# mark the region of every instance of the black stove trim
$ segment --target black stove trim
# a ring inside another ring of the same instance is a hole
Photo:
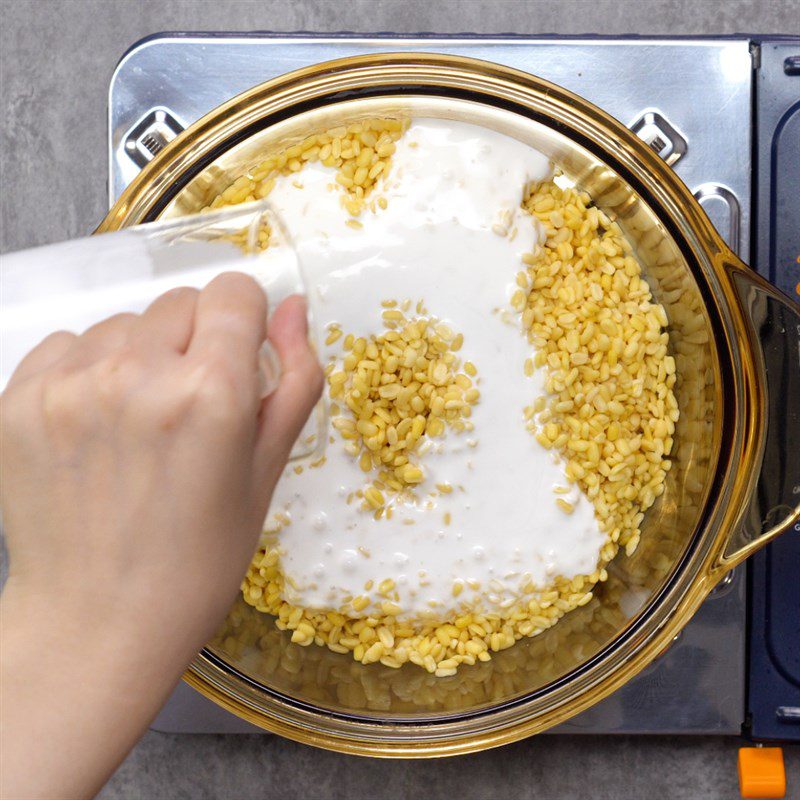
[[[746,709],[742,729],[743,735],[755,741],[774,742],[800,742],[800,720],[782,719],[777,712],[780,707],[800,707],[800,685],[798,677],[788,675],[771,651],[767,623],[770,616],[769,589],[773,566],[777,561],[790,559],[800,564],[800,531],[788,532],[749,559],[747,563],[747,595]],[[777,199],[774,179],[776,168],[773,146],[776,134],[800,101],[800,76],[792,76],[791,84],[782,77],[784,55],[800,53],[800,36],[777,37],[758,37],[755,43],[760,49],[760,62],[753,76],[753,111],[754,129],[752,159],[753,168],[751,192],[754,224],[751,242],[750,262],[765,278],[781,288],[791,290],[790,281],[781,281],[777,271],[775,246],[776,222],[773,210]],[[783,620],[784,634],[795,641],[796,650],[800,653],[800,624],[792,631],[791,620]],[[797,216],[795,238],[800,249],[800,216]],[[784,50],[776,60],[769,56],[772,49]]]

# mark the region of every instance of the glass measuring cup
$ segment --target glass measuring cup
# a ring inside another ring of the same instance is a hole
[[[142,312],[158,295],[178,286],[203,287],[217,275],[233,269],[253,276],[268,294],[270,315],[283,299],[293,294],[308,295],[297,252],[279,215],[266,200],[167,221],[149,223],[114,232],[4,255],[0,263],[2,294],[0,298],[0,390],[4,387],[22,357],[47,335],[61,329],[79,333],[108,316],[122,312]],[[325,448],[325,406],[321,400],[295,443],[290,458],[296,459],[318,454]],[[258,367],[263,397],[269,396],[280,383],[281,362],[267,339],[261,349]],[[309,337],[316,350],[317,342],[309,309]]]

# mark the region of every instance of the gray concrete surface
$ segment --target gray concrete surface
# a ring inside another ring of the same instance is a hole
[[[800,33],[798,0],[659,0],[562,0],[552,3],[509,0],[487,3],[468,0],[253,0],[1,0],[0,5],[0,182],[0,253],[91,232],[106,210],[106,90],[115,64],[128,46],[145,35],[162,30],[314,30],[560,33],[723,34],[738,32]],[[100,795],[101,800],[252,797],[317,800],[371,796],[378,798],[550,798],[711,800],[736,797],[736,740],[543,736],[498,750],[448,761],[404,763],[371,761],[322,752],[271,737],[175,736],[148,732]],[[800,797],[800,753],[787,751],[790,785],[788,797]]]
[[[100,795],[100,800],[120,800],[129,798],[207,800],[222,798],[279,798],[283,800],[410,800],[579,800],[720,800],[738,797],[735,740],[719,738],[706,740],[626,737],[603,741],[593,737],[537,737],[493,751],[450,759],[422,762],[388,762],[324,752],[272,737],[168,736],[149,733]]]
[[[106,211],[106,92],[115,64],[128,47],[143,36],[163,30],[272,30],[440,32],[597,33],[698,34],[748,32],[800,32],[800,17],[797,0],[558,0],[551,2],[531,0],[263,0],[0,0],[0,64],[3,116],[0,138],[4,191],[0,192],[0,253],[91,232]]]

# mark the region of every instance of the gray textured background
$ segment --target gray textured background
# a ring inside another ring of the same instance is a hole
[[[271,30],[441,32],[659,34],[800,33],[798,0],[638,0],[562,0],[558,2],[453,0],[243,0],[1,0],[0,10],[0,91],[2,114],[0,135],[0,253],[91,232],[106,211],[106,92],[114,66],[126,48],[143,36],[162,30]],[[735,739],[542,736],[487,753],[436,762],[379,762],[323,752],[268,736],[175,736],[148,732],[100,795],[105,800],[128,798],[269,798],[319,800],[374,798],[541,798],[632,800],[669,798],[707,800],[737,797]],[[789,775],[789,797],[800,798],[800,755],[796,748],[786,752]]]

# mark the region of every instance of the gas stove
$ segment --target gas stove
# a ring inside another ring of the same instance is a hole
[[[472,56],[531,72],[586,97],[633,129],[671,166],[691,189],[732,249],[795,299],[800,291],[799,226],[795,196],[800,182],[800,39],[739,36],[721,39],[571,38],[508,36],[440,36],[168,33],[152,36],[134,45],[123,57],[113,75],[109,93],[109,199],[112,204],[141,168],[181,131],[211,109],[252,86],[289,71],[326,60],[385,51],[426,51]],[[800,562],[800,531],[789,533],[725,578],[666,652],[614,695],[555,729],[555,733],[646,733],[749,734],[758,740],[800,739],[800,588],[791,565]],[[254,732],[260,730],[227,713],[182,683],[152,725],[161,732]]]

